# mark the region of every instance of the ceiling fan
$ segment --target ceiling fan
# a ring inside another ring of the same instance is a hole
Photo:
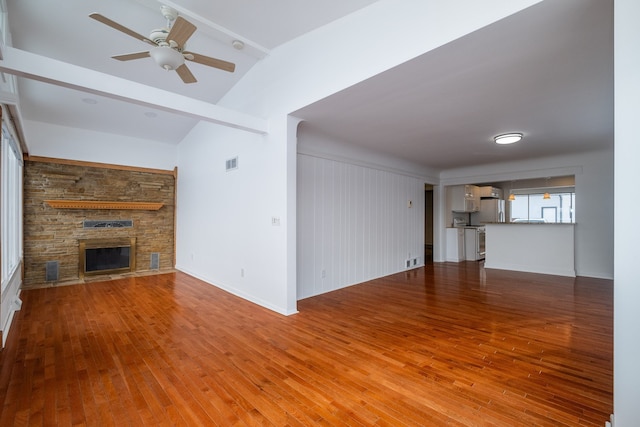
[[[229,62],[192,52],[185,51],[185,43],[196,30],[196,26],[179,16],[177,11],[163,4],[160,11],[167,21],[167,27],[153,30],[148,38],[98,13],[91,13],[90,17],[110,27],[153,46],[149,51],[139,52],[115,56],[111,57],[121,61],[126,61],[150,57],[160,66],[167,70],[175,70],[184,83],[193,83],[198,82],[185,63],[186,60],[230,72],[235,71],[235,64]]]

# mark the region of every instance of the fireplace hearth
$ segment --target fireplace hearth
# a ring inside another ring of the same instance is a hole
[[[135,272],[136,238],[112,238],[110,239],[91,239],[79,241],[79,278],[82,279],[87,276],[117,273]]]

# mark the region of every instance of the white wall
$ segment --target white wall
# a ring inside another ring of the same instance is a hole
[[[302,154],[298,155],[298,209],[297,292],[300,299],[398,272],[406,269],[405,260],[417,257],[417,266],[424,265],[424,180],[377,169]]]
[[[582,153],[556,157],[448,170],[442,173],[441,185],[454,185],[464,183],[482,183],[568,175],[575,174],[576,208],[575,243],[575,265],[576,275],[612,279],[614,258],[613,253],[613,216],[614,212],[613,203],[613,146],[611,150]]]
[[[614,292],[614,403],[615,427],[630,427],[638,425],[640,418],[640,336],[639,332],[640,320],[640,282],[637,265],[638,261],[637,247],[639,234],[634,226],[629,227],[629,218],[634,218],[639,206],[636,196],[636,189],[640,180],[640,169],[637,164],[640,157],[640,147],[638,135],[638,101],[640,97],[640,81],[637,76],[640,69],[640,52],[637,47],[640,36],[640,3],[636,0],[616,0],[614,4],[615,34],[615,208],[615,263]]]
[[[25,120],[23,125],[28,131],[28,141],[29,155],[110,164],[168,170],[173,170],[176,165],[177,147],[173,145],[154,141],[113,134],[55,125],[47,123]]]
[[[177,202],[177,268],[256,303],[284,314],[294,311],[288,304],[286,289],[286,210],[286,172],[283,168],[286,144],[268,141],[267,137],[203,122],[198,125],[180,145]],[[225,172],[225,161],[238,156],[238,170]],[[280,225],[272,225],[273,218],[279,219]]]
[[[386,171],[399,174],[419,177],[432,185],[439,182],[440,171],[403,159],[393,157],[386,153],[379,153],[372,150],[339,141],[331,137],[319,133],[314,129],[309,129],[304,121],[299,124],[299,134],[297,144],[297,152],[320,158],[324,158],[352,164]]]
[[[424,264],[424,236],[425,216],[424,207],[425,183],[437,183],[437,172],[405,160],[391,157],[338,141],[310,130],[302,122],[299,126],[298,140],[297,279],[298,300],[304,298],[405,270],[406,259],[417,258],[418,265]],[[409,199],[413,207],[408,208]]]
[[[291,131],[289,113],[522,9],[539,1],[535,0],[495,0],[481,4],[470,0],[455,3],[382,0],[373,5],[277,48],[261,61],[219,102],[220,106],[265,118],[269,123],[269,133],[263,137],[210,124],[199,124],[178,147],[178,179],[177,256],[179,268],[281,313],[296,312],[296,245],[296,131]],[[221,165],[234,149],[241,150],[241,177],[221,176],[211,165]],[[270,226],[273,216],[280,217],[280,227]],[[229,197],[233,200],[242,197],[242,203],[227,205]],[[249,265],[245,271],[245,277],[240,276],[240,265]],[[198,252],[191,261],[192,249]],[[252,167],[244,170],[247,160]],[[461,7],[467,12],[460,15]]]

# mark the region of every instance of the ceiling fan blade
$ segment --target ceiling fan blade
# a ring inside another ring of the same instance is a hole
[[[184,83],[188,84],[197,82],[196,78],[193,75],[189,69],[186,65],[187,64],[183,64],[176,68],[177,73]]]
[[[145,52],[141,52],[126,54],[114,56],[111,58],[121,61],[126,61],[145,58],[150,56],[149,50]]]
[[[210,57],[191,52],[184,52],[185,59],[208,66],[220,69],[226,71],[230,72],[234,72],[235,68],[235,64],[233,63]]]
[[[88,16],[108,26],[132,37],[155,46],[157,45],[153,41],[146,37],[102,15],[97,13],[93,13]]]
[[[174,22],[166,38],[167,42],[172,40],[177,43],[178,47],[182,48],[186,42],[196,30],[196,26],[179,16]]]

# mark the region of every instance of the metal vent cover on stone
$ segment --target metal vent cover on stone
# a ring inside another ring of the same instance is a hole
[[[48,282],[54,281],[58,281],[59,277],[59,262],[57,261],[48,261],[46,262],[45,271],[45,281]]]
[[[133,220],[83,220],[83,228],[129,228],[133,227]]]
[[[159,253],[151,253],[151,257],[150,268],[152,270],[158,270],[159,268]]]

